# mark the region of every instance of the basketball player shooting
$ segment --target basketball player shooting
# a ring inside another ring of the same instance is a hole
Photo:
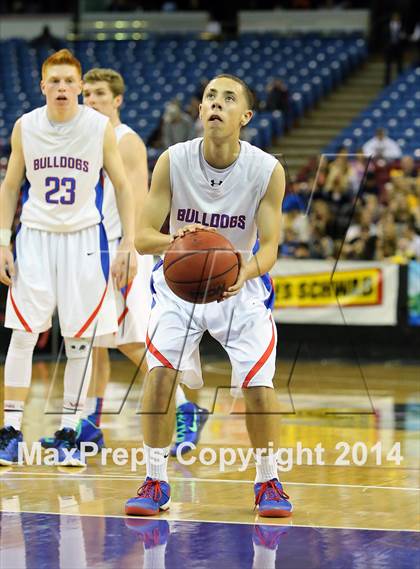
[[[285,187],[284,170],[274,157],[240,139],[240,129],[251,121],[253,97],[246,84],[234,75],[219,75],[207,85],[200,108],[200,117],[204,126],[204,137],[171,146],[159,159],[153,174],[150,193],[146,199],[135,247],[143,254],[163,254],[174,240],[198,229],[216,230],[226,237],[242,255],[241,267],[236,283],[225,292],[221,302],[193,304],[180,299],[169,288],[164,278],[162,265],[153,272],[154,303],[148,327],[147,348],[148,376],[146,382],[142,409],[147,477],[136,496],[126,501],[126,514],[153,515],[170,507],[170,492],[167,471],[167,464],[175,414],[174,387],[179,376],[190,387],[200,387],[203,381],[196,351],[205,329],[224,346],[232,363],[232,385],[241,388],[246,401],[246,425],[254,449],[263,449],[256,463],[255,500],[261,516],[286,517],[291,515],[292,506],[278,479],[276,453],[268,451],[270,441],[278,448],[278,403],[273,387],[276,351],[276,330],[268,304],[271,293],[262,278],[276,262],[281,222],[281,208]],[[168,213],[170,217],[170,235],[165,235],[159,231]],[[260,244],[258,252],[251,254],[258,233]],[[213,220],[211,229],[203,220]]]

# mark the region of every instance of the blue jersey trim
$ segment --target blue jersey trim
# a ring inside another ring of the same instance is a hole
[[[269,294],[268,298],[263,302],[268,309],[273,310],[275,298],[275,293],[272,279],[269,273],[266,273],[260,276]],[[254,255],[257,253],[260,247],[260,243],[258,237],[257,238],[253,248],[252,253]]]
[[[106,283],[108,281],[110,269],[110,265],[109,246],[105,228],[102,222],[99,225],[99,231],[100,253],[101,265],[103,272]]]
[[[101,217],[101,221],[103,221],[104,217],[102,211],[103,206],[104,190],[104,176],[103,169],[101,169],[100,172],[98,181],[95,187],[96,198],[95,199],[95,205],[99,212]]]
[[[155,307],[156,302],[155,297],[156,291],[153,280],[153,273],[159,269],[163,264],[163,261],[160,257],[159,260],[158,260],[153,268],[150,280],[150,289],[152,293],[152,301],[151,308]]]

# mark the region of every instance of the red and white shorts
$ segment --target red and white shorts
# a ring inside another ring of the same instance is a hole
[[[50,328],[53,312],[58,309],[61,333],[65,337],[88,337],[115,332],[117,328],[117,317],[115,308],[103,315],[103,308],[108,296],[113,296],[113,291],[109,284],[109,262],[108,244],[104,227],[100,224],[79,231],[67,233],[56,233],[35,229],[22,225],[16,237],[15,250],[15,264],[16,274],[9,289],[6,310],[5,326],[13,329],[42,332]]]
[[[271,311],[267,306],[271,292],[260,278],[247,281],[238,295],[220,303],[214,302],[208,304],[196,305],[186,302],[179,298],[170,290],[165,281],[162,266],[153,271],[152,283],[154,291],[152,308],[148,330],[147,349],[147,361],[149,369],[160,366],[176,369],[182,372],[181,381],[191,388],[200,388],[203,382],[199,357],[199,344],[206,329],[226,349],[232,365],[232,387],[239,388],[260,386],[273,387],[272,381],[275,369],[277,334]]]
[[[114,295],[109,297],[104,308],[104,314],[108,310],[113,308],[108,306],[109,303],[116,307],[118,319],[118,332],[111,335],[101,336],[96,335],[93,346],[98,347],[114,348],[120,345],[131,343],[145,343],[152,301],[152,295],[150,285],[150,281],[154,262],[152,255],[137,255],[137,259],[138,271],[133,281],[126,287],[120,290],[116,289],[114,284]],[[111,263],[115,256],[118,249],[119,239],[115,239],[109,242],[109,246],[111,258]]]

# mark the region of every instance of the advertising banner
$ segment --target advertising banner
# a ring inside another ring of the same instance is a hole
[[[285,260],[279,259],[271,272],[275,290],[274,318],[279,322],[315,324],[356,325],[397,325],[398,278],[399,265],[375,262],[342,261],[334,268],[334,261],[300,260]]]

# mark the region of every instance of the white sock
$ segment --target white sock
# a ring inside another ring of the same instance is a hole
[[[31,381],[33,351],[39,336],[38,334],[19,330],[13,330],[6,358],[4,372],[4,383],[5,387],[16,388],[29,388]],[[21,430],[22,419],[23,415],[24,401],[7,399],[4,403],[4,426],[12,426],[17,430]]]
[[[175,400],[176,406],[177,408],[187,402],[189,402],[188,401],[183,390],[179,384],[176,389]]]
[[[24,401],[14,400],[4,400],[4,426],[12,426],[15,430],[20,431],[23,417]]]
[[[256,545],[254,542],[254,552],[253,569],[262,569],[260,568],[269,569],[275,569],[275,565],[277,548],[272,550],[267,547],[260,545]]]
[[[144,554],[144,569],[166,569],[165,561],[166,543],[145,549]]]
[[[146,460],[146,473],[147,477],[154,479],[163,481],[168,482],[167,467],[168,460],[170,447],[158,448],[150,447],[143,443]]]
[[[273,450],[269,448],[269,454],[261,457],[256,457],[256,477],[255,482],[260,483],[268,481],[274,478],[278,478],[277,465],[277,453],[273,452]]]
[[[92,414],[95,413],[96,409],[96,404],[97,398],[95,397],[87,397],[84,408],[84,415],[87,419],[87,416]]]

